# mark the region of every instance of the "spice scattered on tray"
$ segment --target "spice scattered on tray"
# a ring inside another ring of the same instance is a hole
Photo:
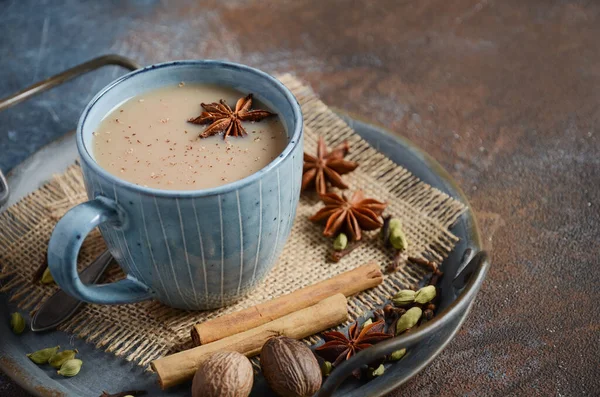
[[[54,346],[56,347],[47,348],[36,351],[26,355],[30,360],[39,365],[46,364],[52,356],[58,352],[61,346]]]
[[[397,350],[390,354],[390,355],[388,358],[389,361],[398,361],[404,357],[407,351],[404,347],[403,349]]]
[[[251,392],[254,380],[254,375],[252,365],[247,357],[237,352],[218,352],[211,355],[200,367],[195,374],[192,383],[192,397],[215,397],[224,396],[247,397]]]
[[[435,304],[432,303],[437,296],[437,291],[436,287],[432,285],[428,285],[416,291],[406,289],[400,291],[393,296],[391,301],[394,306],[388,304],[384,308],[384,312],[388,313],[390,317],[393,316],[398,316],[394,330],[396,336],[409,330],[420,323],[428,321],[434,317]],[[398,305],[400,308],[393,307]]]
[[[25,329],[26,325],[26,322],[24,318],[20,313],[16,312],[11,314],[10,321],[10,326],[13,333],[17,335],[21,334]]]
[[[408,248],[408,241],[402,227],[400,220],[396,218],[391,218],[389,221],[389,241],[392,247],[399,251],[406,251]]]
[[[53,367],[58,369],[57,373],[65,377],[72,377],[77,375],[80,371],[84,361],[75,358],[75,355],[79,352],[76,350],[67,350],[60,352],[60,346],[54,346],[56,347],[45,348],[26,355],[31,361],[38,365],[49,364]]]
[[[404,289],[397,292],[383,308],[373,311],[372,316],[367,319],[359,327],[359,320],[352,324],[348,329],[347,335],[339,331],[322,332],[322,336],[326,343],[314,349],[317,354],[324,359],[321,365],[322,376],[327,376],[341,363],[360,351],[369,348],[382,341],[404,333],[421,324],[425,323],[433,318],[436,306],[433,302],[437,296],[437,290],[435,286],[429,285],[417,290]],[[374,361],[367,367],[357,368],[353,371],[353,375],[358,378],[372,379],[383,374],[385,370],[384,361],[397,361],[403,358],[407,353],[407,349],[399,349],[388,356]]]
[[[409,246],[409,242],[402,227],[401,222],[398,218],[388,216],[384,218],[381,236],[382,236],[385,247],[392,247],[395,251],[392,261],[386,267],[386,273],[394,273],[406,259],[406,252]]]
[[[380,228],[383,224],[383,220],[381,216],[388,204],[372,198],[366,198],[361,190],[357,190],[349,199],[344,195],[341,196],[335,193],[327,193],[320,196],[325,205],[316,214],[309,218],[311,221],[318,222],[327,221],[323,232],[323,236],[330,237],[336,236],[343,231],[354,241],[361,240],[362,236],[362,231],[375,230]]]
[[[41,277],[41,283],[46,284],[51,284],[55,282],[51,273],[49,267],[46,267]]]
[[[193,377],[199,365],[205,361],[214,351],[236,351],[247,356],[256,355],[267,341],[274,336],[285,336],[295,339],[302,339],[331,328],[337,326],[347,320],[348,314],[347,298],[341,293],[328,297],[311,306],[288,314],[259,326],[225,338],[184,351],[160,358],[151,362],[151,366],[157,374],[162,389],[176,385]]]
[[[324,332],[322,335],[326,342],[325,344],[317,348],[316,352],[327,361],[331,362],[333,367],[348,359],[360,351],[370,347],[377,343],[392,337],[393,335],[385,332],[385,322],[382,320],[376,322],[364,325],[360,328],[357,321],[348,329],[348,336],[338,331]],[[355,369],[354,375],[359,378],[360,372]]]
[[[348,185],[343,180],[341,176],[353,171],[358,167],[358,163],[343,159],[349,153],[349,146],[347,142],[344,142],[329,152],[323,138],[319,136],[318,140],[316,156],[304,152],[304,161],[302,183],[301,190],[303,191],[313,186],[320,195],[327,193],[329,185],[334,186],[340,189],[347,189]]]
[[[371,380],[384,374],[385,370],[385,368],[384,364],[378,364],[380,365],[376,368],[370,367],[367,370],[367,377],[370,381]]]
[[[77,375],[80,371],[83,365],[83,361],[79,359],[72,359],[65,361],[57,372],[57,374],[61,375],[65,377],[72,377]]]
[[[48,362],[51,366],[58,369],[61,368],[64,363],[69,360],[74,359],[76,354],[78,354],[78,349],[73,349],[75,350],[67,350],[60,352],[55,353],[53,356],[52,355],[48,361]]]
[[[310,348],[303,342],[285,337],[275,337],[268,340],[262,348],[260,357],[261,369],[266,380],[271,389],[278,395],[282,397],[294,396],[301,397],[308,397],[313,395],[320,389],[322,381],[322,374],[321,369],[317,360]]]
[[[44,251],[44,254],[41,265],[37,268],[33,274],[32,278],[32,282],[35,283],[40,281],[48,267],[47,259],[47,255]]]

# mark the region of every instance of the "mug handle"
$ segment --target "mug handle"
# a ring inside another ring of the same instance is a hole
[[[120,304],[137,302],[150,299],[152,295],[148,287],[136,279],[128,275],[127,278],[113,283],[98,285],[87,285],[82,282],[77,271],[77,257],[82,244],[87,234],[100,224],[108,222],[118,226],[121,222],[117,202],[98,195],[96,198],[78,205],[67,212],[56,225],[51,236],[48,249],[48,265],[53,278],[62,289],[70,295],[85,302],[103,304]]]

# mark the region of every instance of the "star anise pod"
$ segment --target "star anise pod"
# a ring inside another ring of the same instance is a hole
[[[198,136],[205,138],[216,134],[225,131],[224,139],[230,136],[244,136],[248,134],[243,127],[240,121],[260,121],[265,118],[276,114],[261,109],[251,110],[253,94],[249,93],[246,97],[240,98],[237,102],[234,110],[222,99],[217,103],[209,103],[211,104],[200,103],[204,110],[199,117],[188,119],[189,123],[198,124],[211,124]]]
[[[315,222],[326,220],[326,223],[323,235],[327,237],[337,236],[343,229],[350,236],[352,240],[361,240],[363,230],[375,230],[379,228],[384,224],[381,215],[387,206],[387,203],[381,202],[371,198],[365,198],[362,190],[357,190],[348,201],[345,195],[340,195],[333,193],[322,194],[320,196],[325,206],[309,219]]]
[[[393,336],[394,335],[384,332],[385,324],[385,320],[379,320],[359,329],[357,321],[348,329],[348,336],[340,332],[336,331],[324,332],[322,335],[326,343],[316,349],[316,353],[335,366],[348,359],[360,351],[370,347]]]
[[[302,184],[301,190],[304,190],[310,186],[315,186],[316,190],[319,194],[326,194],[328,183],[341,189],[345,189],[349,187],[342,179],[341,175],[349,173],[358,167],[358,163],[351,161],[344,160],[345,155],[349,152],[349,147],[347,142],[343,143],[329,152],[323,138],[319,137],[316,157],[304,152],[304,160]]]

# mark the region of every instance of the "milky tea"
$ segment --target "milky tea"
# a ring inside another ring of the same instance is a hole
[[[96,161],[101,167],[119,178],[142,186],[170,190],[195,190],[216,187],[244,178],[260,170],[282,153],[287,143],[285,128],[276,115],[257,122],[241,122],[248,135],[241,137],[230,136],[224,141],[222,133],[202,139],[198,136],[209,126],[192,124],[187,120],[199,116],[202,110],[200,103],[213,103],[223,99],[233,109],[238,99],[247,95],[230,88],[211,85],[181,83],[177,86],[160,88],[129,99],[110,112],[102,121],[94,133],[93,154]],[[254,98],[252,108],[272,111]]]

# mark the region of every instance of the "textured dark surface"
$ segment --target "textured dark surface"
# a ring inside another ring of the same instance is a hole
[[[438,159],[462,185],[477,212],[492,251],[493,265],[472,313],[453,343],[428,367],[393,396],[464,395],[596,395],[600,389],[599,259],[600,193],[600,3],[589,1],[511,1],[439,0],[354,2],[346,1],[237,1],[225,2],[133,2],[0,1],[0,96],[5,96],[29,84],[105,52],[129,55],[143,64],[181,58],[220,58],[245,63],[272,72],[290,71],[311,84],[326,103],[382,125],[410,139]],[[0,167],[6,172],[44,144],[73,129],[81,109],[92,95],[123,71],[115,67],[71,83],[0,114]],[[21,397],[27,395],[0,374],[0,395]]]

